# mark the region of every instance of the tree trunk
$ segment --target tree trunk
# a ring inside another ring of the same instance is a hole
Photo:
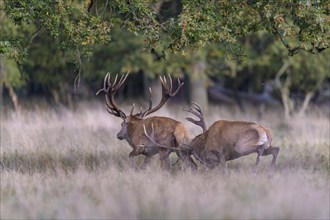
[[[152,103],[156,103],[154,105],[159,102],[162,96],[162,92],[160,80],[157,78],[153,80],[150,80],[150,82],[149,87],[151,88],[152,94],[151,98],[152,102]],[[149,92],[148,92],[146,96],[145,100],[149,100]],[[147,102],[144,103],[148,104]],[[147,89],[149,90],[149,88]]]
[[[289,83],[284,83],[288,85],[286,85],[281,88],[281,96],[284,109],[284,114],[286,119],[290,118],[291,114],[293,113],[294,107],[293,103],[290,97]]]
[[[3,87],[5,87],[8,89],[10,97],[14,107],[16,113],[19,118],[20,115],[20,106],[18,98],[16,93],[12,85],[8,81],[6,82],[4,78],[4,70],[3,57],[4,56],[0,55],[0,103],[2,106],[2,97]]]
[[[18,116],[20,116],[20,106],[17,95],[14,89],[10,83],[5,83],[5,88],[6,86],[9,91],[9,94],[11,99],[14,106],[15,111]]]
[[[192,73],[189,75],[190,93],[190,101],[198,103],[202,107],[204,112],[208,112],[208,107],[209,101],[208,103],[207,88],[207,83],[205,75],[205,61],[201,60],[200,60],[195,63],[195,64],[192,69]]]
[[[3,55],[0,54],[0,107],[1,105],[0,114],[0,122],[1,124],[2,123],[3,111],[2,113],[3,109],[3,87],[4,75],[3,77],[4,73],[3,60]],[[2,134],[3,134],[2,126],[0,123],[0,142],[0,146],[3,146],[2,140],[3,140]]]
[[[291,79],[289,75],[288,76],[282,84],[280,77],[286,72],[289,67],[290,66],[288,62],[284,62],[282,66],[278,72],[277,73],[275,79],[276,86],[280,89],[281,93],[282,104],[283,104],[285,118],[289,118],[294,108],[292,100],[290,98],[290,93]]]
[[[3,60],[3,55],[0,54],[0,106],[3,106],[3,91],[4,75],[3,77],[4,73]],[[0,114],[0,120],[1,122],[2,113],[1,111]],[[1,109],[3,109],[2,107]],[[1,131],[0,133],[1,135]]]
[[[62,82],[60,86],[60,94],[61,92],[62,102],[71,110],[75,110],[75,104],[74,106],[73,96],[70,87],[69,83],[65,82]]]
[[[315,92],[314,91],[310,91],[306,93],[302,106],[298,113],[298,116],[303,116],[305,114],[309,104]]]
[[[61,103],[60,99],[60,95],[57,89],[53,88],[50,90],[54,101],[56,106],[59,106]]]

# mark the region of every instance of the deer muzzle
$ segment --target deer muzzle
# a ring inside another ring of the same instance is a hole
[[[123,140],[125,138],[119,133],[118,132],[117,137],[119,140]]]

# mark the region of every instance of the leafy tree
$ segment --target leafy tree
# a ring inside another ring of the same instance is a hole
[[[314,56],[310,56],[306,53],[301,53],[293,57],[287,57],[283,56],[282,60],[280,61],[282,65],[277,65],[282,67],[278,69],[275,78],[277,87],[281,93],[282,101],[284,108],[284,112],[286,117],[297,114],[301,116],[305,113],[310,102],[314,95],[321,87],[325,82],[326,84],[326,79],[330,79],[329,66],[330,55],[327,51],[326,53],[318,54]],[[294,92],[295,96],[291,94]]]
[[[72,83],[75,78],[74,72],[78,72],[74,51],[63,50],[59,45],[59,41],[50,37],[49,35],[43,33],[43,36],[38,38],[32,46],[29,55],[29,61],[21,64],[22,68],[26,73],[30,82],[30,87],[37,87],[34,89],[41,91],[45,94],[52,97],[57,105],[62,103],[73,108],[73,90]]]
[[[26,85],[26,81],[24,80],[20,74],[20,72],[17,65],[14,61],[4,57],[0,54],[0,80],[1,86],[0,84],[1,91],[2,93],[2,86],[3,86],[8,89],[10,97],[14,106],[15,110],[18,115],[20,114],[20,105],[17,94],[16,95],[15,88],[20,88]]]
[[[55,38],[63,35],[61,43],[64,47],[75,49],[79,48],[86,49],[91,45],[101,43],[108,43],[111,39],[110,31],[116,25],[137,34],[142,33],[148,46],[156,47],[162,45],[174,51],[182,51],[189,47],[200,48],[212,42],[221,42],[225,44],[232,44],[237,42],[239,38],[253,32],[264,30],[279,38],[291,56],[300,50],[305,50],[312,53],[317,53],[329,47],[330,30],[329,1],[312,1],[308,0],[300,1],[296,0],[290,1],[283,0],[273,1],[236,0],[232,1],[223,0],[219,1],[184,0],[158,1],[153,0],[109,1],[105,0],[93,1],[67,1],[5,0],[1,8],[16,25],[33,24],[37,26],[36,34],[43,30],[47,31]],[[17,39],[10,40],[6,36],[1,39],[1,54],[13,48],[18,51],[27,43]]]
[[[281,56],[292,56],[303,51],[313,54],[317,54],[329,48],[330,30],[329,1],[294,0],[290,1],[282,0],[275,1],[237,0],[204,1],[198,0],[133,0],[125,1],[91,0],[59,1],[15,0],[5,0],[0,3],[1,16],[7,19],[0,21],[4,28],[0,37],[0,53],[23,64],[28,54],[32,56],[37,56],[32,47],[36,40],[40,40],[45,36],[55,39],[56,52],[72,51],[61,58],[66,57],[71,60],[72,55],[76,55],[76,72],[80,75],[82,65],[81,56],[91,56],[93,51],[96,56],[91,58],[96,65],[102,63],[108,54],[119,53],[118,57],[112,56],[106,63],[112,66],[114,70],[127,71],[138,71],[143,65],[143,72],[160,74],[167,72],[187,73],[193,83],[197,83],[213,70],[212,66],[223,65],[209,58],[222,56],[221,60],[226,63],[224,69],[226,74],[236,80],[240,80],[239,74],[251,71],[251,66],[257,65],[259,72],[272,63],[266,60],[272,55],[260,56],[261,46],[255,50],[248,50],[249,46],[258,44],[248,37],[253,33],[267,32],[272,40],[276,39],[281,45]],[[47,76],[37,76],[44,79],[51,75],[56,77],[62,70],[56,71],[40,71],[38,75],[47,72]],[[95,71],[86,71],[87,77],[91,79],[98,77]],[[224,59],[228,54],[241,59],[236,62]],[[126,30],[132,34],[121,32],[125,38],[116,37],[118,31]],[[245,54],[253,61],[245,62],[240,61]],[[117,45],[107,50],[102,45],[109,44]],[[58,83],[63,76],[53,81]],[[41,81],[50,83],[51,79]],[[266,61],[260,64],[258,60]],[[62,68],[67,65],[63,63]],[[204,79],[204,90],[206,83]]]

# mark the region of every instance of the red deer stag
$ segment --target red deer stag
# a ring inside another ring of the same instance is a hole
[[[134,103],[129,116],[126,115],[117,105],[114,98],[116,94],[127,78],[128,74],[124,75],[118,80],[118,76],[117,74],[113,82],[111,81],[109,72],[104,79],[103,88],[96,93],[105,92],[105,102],[107,111],[112,115],[122,118],[121,130],[117,133],[117,138],[121,140],[125,139],[133,149],[130,153],[129,156],[133,166],[136,167],[135,160],[135,156],[142,154],[146,156],[142,166],[143,167],[150,161],[152,156],[156,154],[160,154],[161,166],[166,169],[170,169],[170,164],[169,155],[173,150],[155,147],[145,136],[144,133],[145,126],[149,131],[153,125],[155,140],[161,144],[175,148],[188,143],[190,139],[189,134],[185,127],[182,123],[171,118],[156,116],[145,118],[147,116],[159,110],[171,97],[175,96],[184,83],[181,83],[178,78],[178,87],[173,93],[172,88],[172,79],[170,75],[168,77],[170,82],[168,83],[165,76],[160,78],[162,89],[162,98],[157,106],[153,107],[151,99],[152,93],[151,88],[149,88],[149,106],[147,110],[134,114],[133,113],[135,104]],[[192,169],[196,169],[198,167],[187,152],[177,152],[179,158],[185,161]]]
[[[203,129],[203,133],[195,137],[186,147],[181,149],[187,151],[203,164],[212,168],[220,164],[226,167],[226,161],[232,160],[253,153],[258,153],[254,171],[256,172],[260,160],[259,156],[274,155],[270,166],[275,167],[276,159],[280,148],[271,146],[272,135],[268,129],[258,124],[252,122],[238,121],[231,121],[221,120],[214,122],[207,130],[203,114],[199,105],[194,102],[194,107],[191,107],[188,111],[196,116],[201,120],[196,120],[188,117],[185,119],[199,126]],[[150,136],[145,130],[145,135],[156,145],[157,145],[152,132]],[[166,149],[171,149],[165,145],[158,144],[158,147],[162,147]]]

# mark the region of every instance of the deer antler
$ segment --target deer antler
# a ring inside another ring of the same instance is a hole
[[[96,94],[97,96],[100,92],[104,92],[105,94],[105,101],[106,107],[108,112],[113,115],[125,119],[126,117],[125,113],[121,110],[118,107],[115,102],[114,97],[117,92],[124,83],[126,80],[129,73],[122,75],[118,82],[117,83],[118,78],[118,74],[117,73],[113,83],[111,83],[111,80],[110,73],[107,73],[107,74],[104,79],[103,88],[99,90]]]
[[[183,85],[184,83],[179,80],[181,79],[178,79],[178,87],[174,92],[172,91],[173,87],[173,84],[171,76],[168,73],[169,82],[169,86],[166,79],[166,76],[162,77],[160,76],[159,78],[161,82],[162,86],[162,97],[159,103],[156,107],[153,108],[152,105],[152,101],[151,99],[152,95],[152,91],[150,87],[149,88],[149,105],[148,109],[143,112],[142,111],[137,115],[141,118],[143,118],[148,115],[158,110],[166,103],[168,99],[175,96]]]
[[[183,110],[191,113],[199,118],[201,120],[196,120],[192,118],[188,117],[186,117],[186,121],[187,120],[199,126],[203,129],[203,133],[204,132],[207,130],[206,125],[204,118],[204,116],[201,109],[200,105],[194,102],[192,102],[193,106],[189,109],[185,109]]]

